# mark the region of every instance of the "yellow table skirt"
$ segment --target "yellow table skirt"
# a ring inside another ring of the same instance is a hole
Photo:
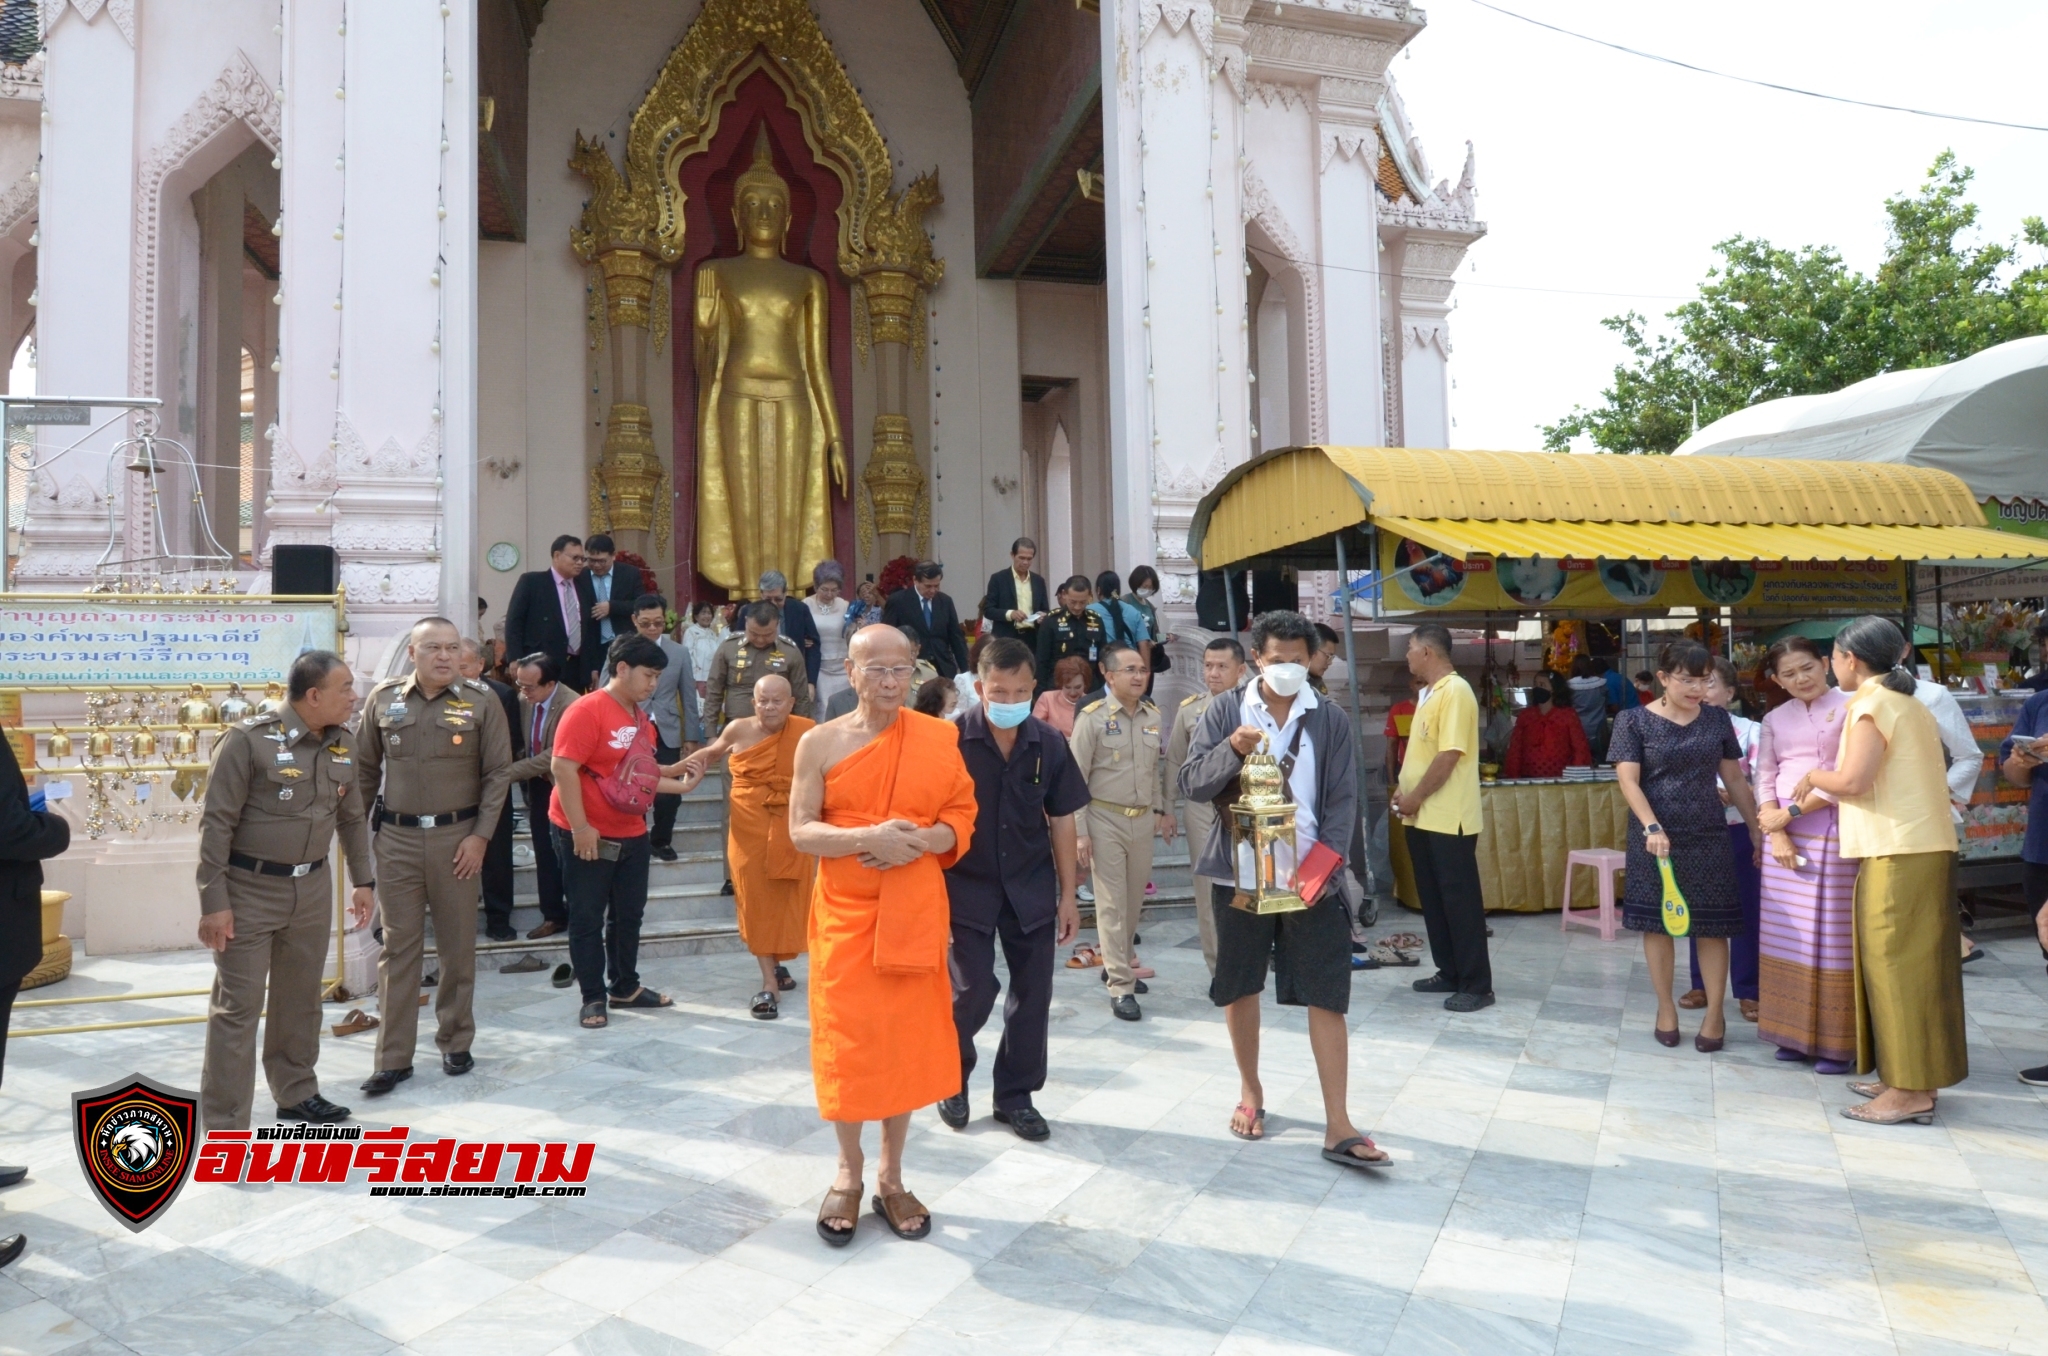
[[[1476,850],[1485,908],[1490,911],[1530,912],[1553,911],[1560,907],[1567,852],[1587,848],[1625,849],[1628,810],[1616,782],[1481,785],[1482,830]],[[1402,823],[1392,819],[1388,836],[1398,899],[1411,910],[1420,908]],[[1574,909],[1597,906],[1597,875],[1583,868],[1574,875]]]

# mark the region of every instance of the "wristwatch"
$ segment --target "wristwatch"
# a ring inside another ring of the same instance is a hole
[[[1646,836],[1660,834],[1664,832],[1660,823],[1653,822],[1645,827],[1644,831]]]
[[[1799,817],[1805,813],[1803,807],[1796,801],[1785,807],[1787,813],[1790,818],[1795,818]]]

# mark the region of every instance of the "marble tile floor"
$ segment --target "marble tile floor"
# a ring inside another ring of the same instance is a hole
[[[1398,1160],[1386,1173],[1348,1172],[1319,1160],[1320,1104],[1300,1013],[1266,1008],[1267,1142],[1247,1145],[1225,1132],[1239,1086],[1188,920],[1148,923],[1144,955],[1159,971],[1139,1025],[1112,1020],[1095,971],[1058,972],[1050,1084],[1038,1098],[1054,1137],[1029,1146],[987,1118],[987,1059],[972,1089],[978,1119],[956,1134],[925,1110],[913,1122],[908,1181],[936,1213],[932,1240],[905,1244],[867,1217],[853,1246],[834,1252],[814,1237],[814,1212],[831,1173],[832,1135],[814,1113],[802,987],[773,1025],[748,1018],[754,963],[742,954],[650,960],[646,980],[678,996],[671,1012],[619,1014],[603,1033],[575,1029],[575,998],[535,976],[481,975],[476,1072],[446,1079],[424,1046],[415,1079],[382,1103],[354,1094],[372,1055],[365,1038],[324,1042],[325,1089],[376,1125],[470,1138],[558,1136],[597,1144],[590,1194],[580,1200],[391,1200],[352,1186],[191,1186],[157,1225],[132,1236],[87,1196],[66,1129],[70,1095],[138,1069],[175,1086],[197,1087],[202,1028],[185,1026],[12,1041],[0,1105],[0,1160],[32,1164],[29,1182],[0,1194],[0,1232],[26,1231],[31,1251],[0,1275],[0,1353],[417,1354],[894,1353],[1677,1353],[2048,1353],[2048,1105],[2013,1070],[2048,1059],[2048,983],[2031,940],[1998,940],[1967,974],[1973,1078],[1944,1094],[1938,1123],[1881,1130],[1844,1121],[1845,1081],[1774,1062],[1741,1023],[1719,1056],[1657,1047],[1639,945],[1559,932],[1555,916],[1495,919],[1496,1008],[1457,1017],[1407,987],[1417,970],[1358,974],[1352,991],[1351,1108]],[[88,959],[62,992],[147,991],[206,983],[202,955]],[[187,998],[84,1010],[105,1018],[191,1012]],[[18,1026],[79,1021],[77,1008],[17,1013]]]

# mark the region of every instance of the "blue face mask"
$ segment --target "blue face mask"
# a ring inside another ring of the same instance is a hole
[[[1019,726],[1030,715],[1031,703],[1027,701],[1012,703],[984,703],[984,709],[991,724],[999,728],[1010,729]]]

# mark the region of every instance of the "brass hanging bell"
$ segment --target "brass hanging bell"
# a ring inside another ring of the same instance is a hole
[[[48,737],[46,747],[47,756],[52,760],[72,757],[72,742],[68,734],[58,730]]]
[[[146,759],[154,757],[157,751],[157,740],[154,732],[144,727],[133,736],[131,747],[132,757],[139,759]]]
[[[105,730],[94,730],[89,733],[87,741],[87,752],[90,757],[101,759],[111,756],[113,749],[113,736]]]
[[[173,758],[181,760],[189,760],[196,756],[197,737],[190,729],[181,729],[173,735]]]

